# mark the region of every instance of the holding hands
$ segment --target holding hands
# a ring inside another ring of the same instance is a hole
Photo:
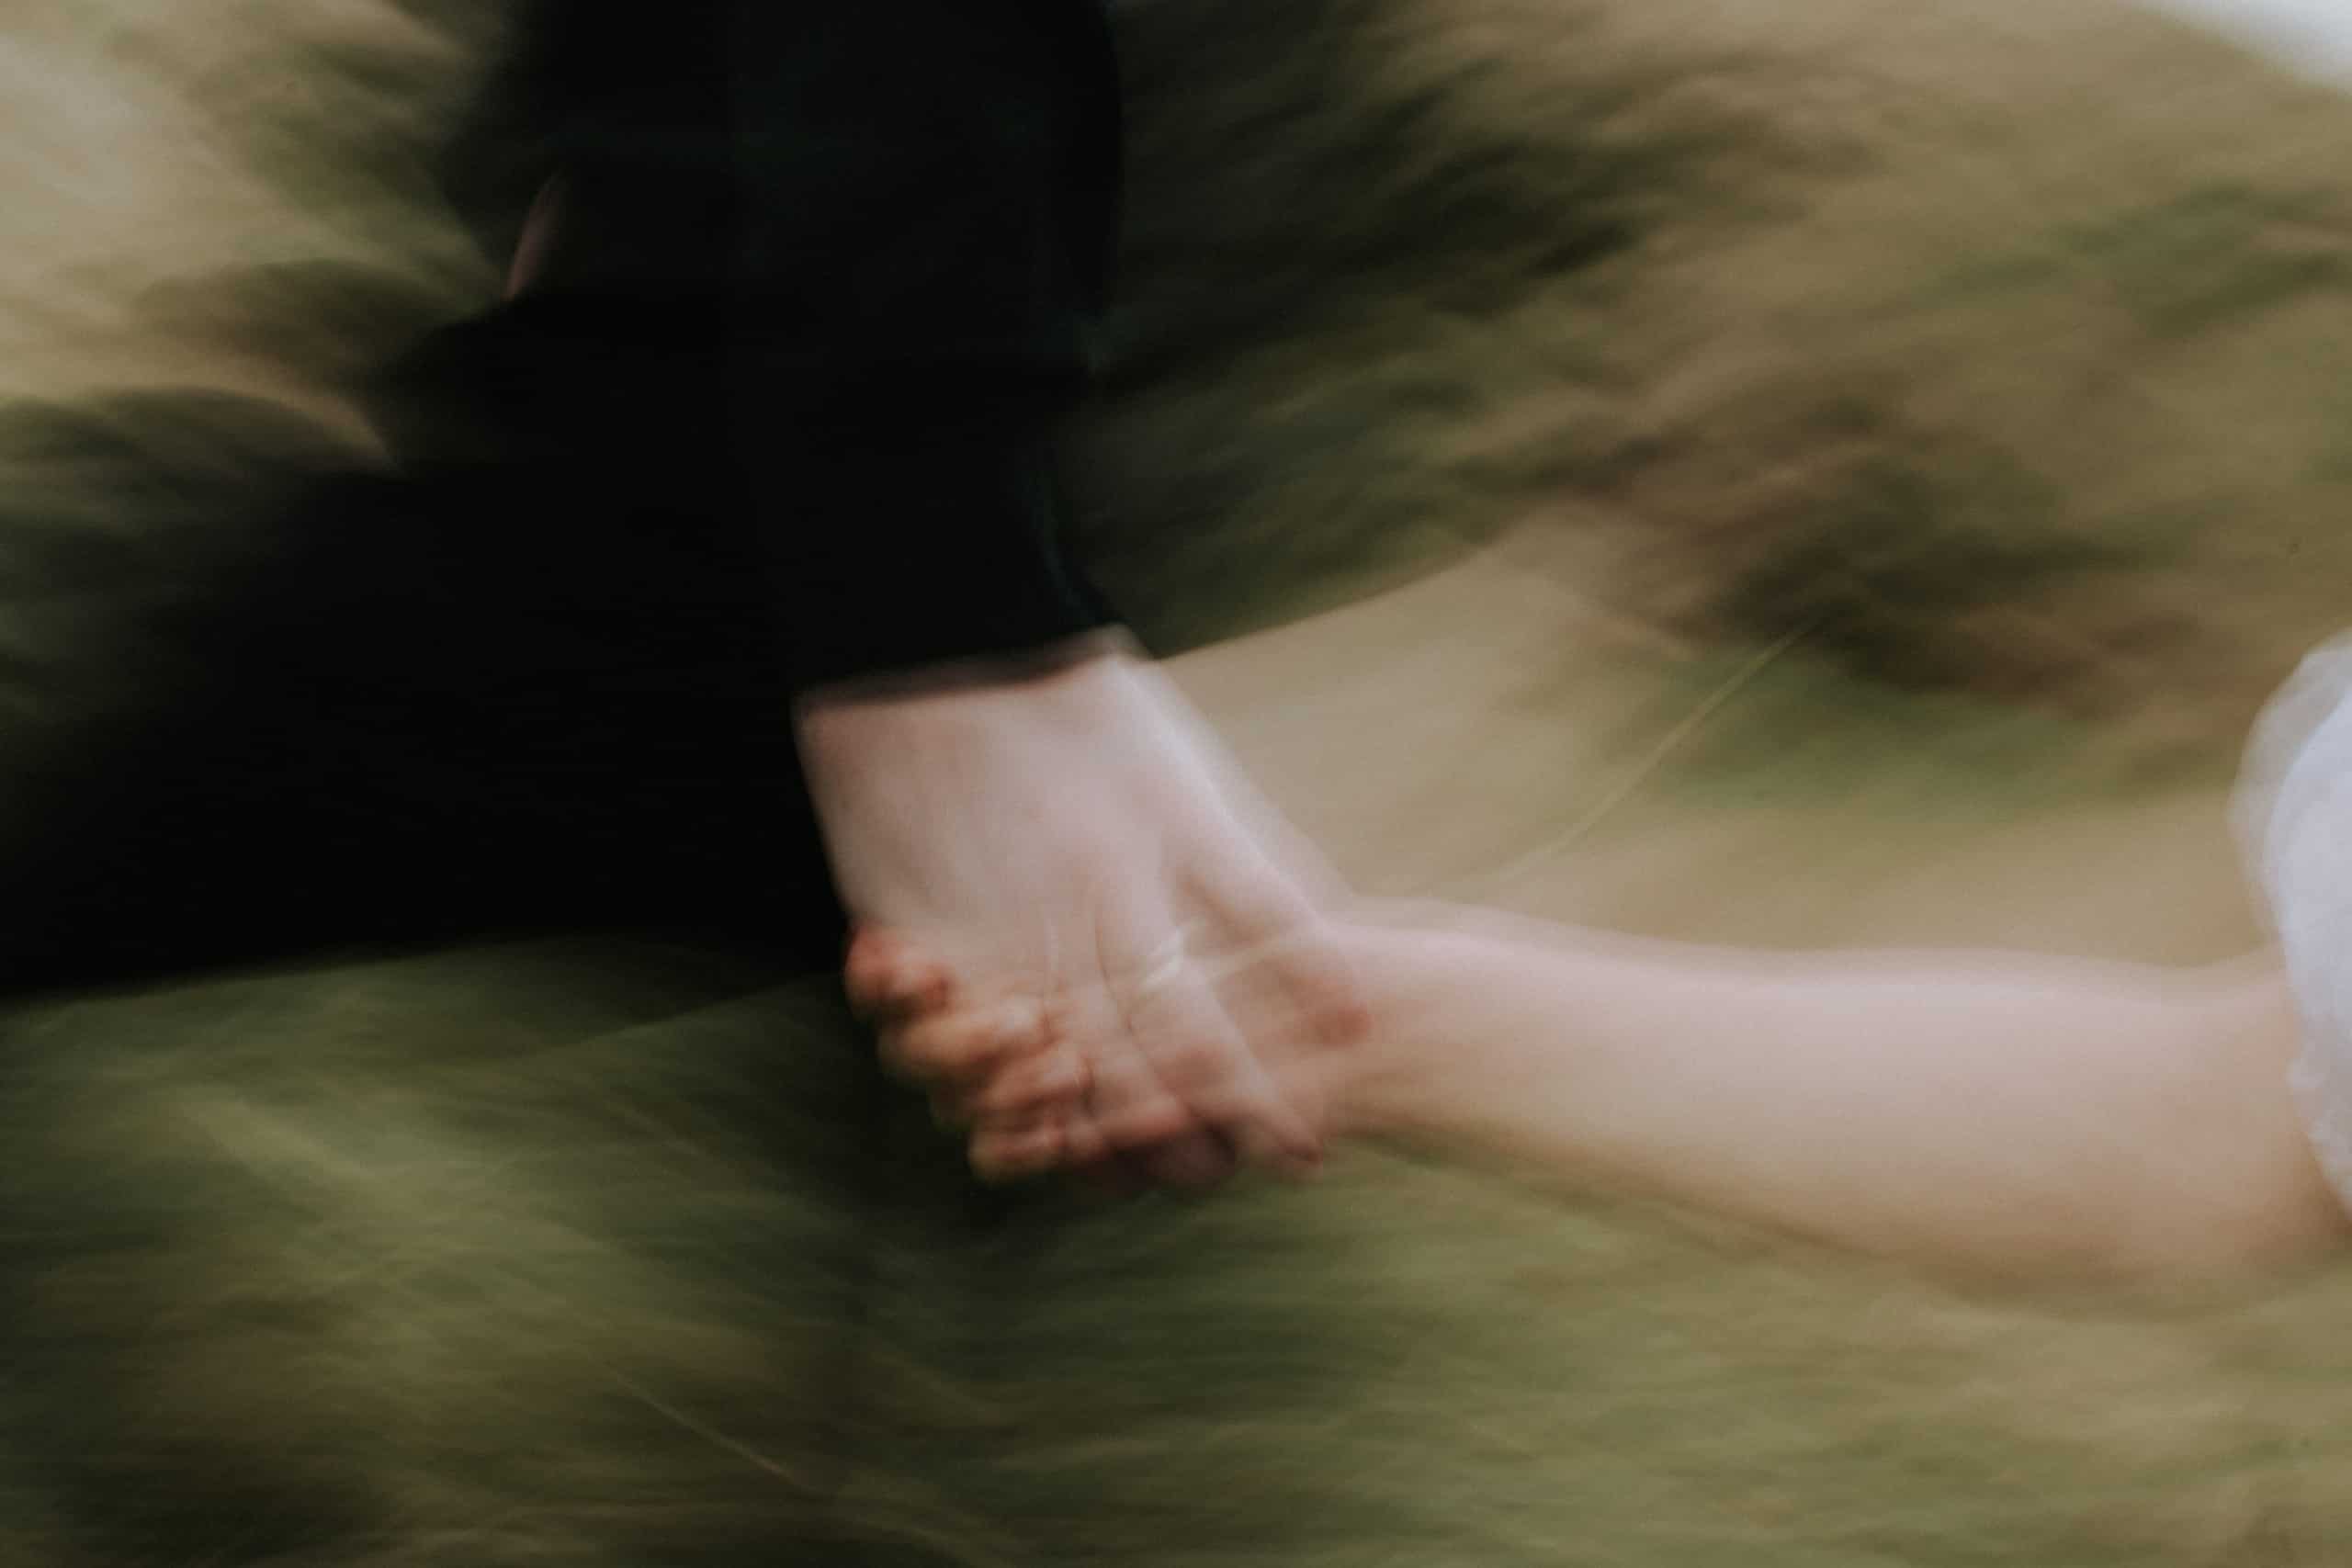
[[[1319,1161],[1327,1118],[1317,1065],[1363,1032],[1361,989],[1329,925],[1341,894],[1329,874],[1240,777],[1205,726],[1164,675],[1121,645],[1091,639],[1045,672],[988,671],[913,692],[832,692],[806,703],[799,716],[804,762],[854,935],[844,976],[853,1000],[876,1024],[888,1066],[928,1089],[943,1116],[968,1128],[975,1168],[1000,1180],[1060,1168],[1132,1172],[1159,1184],[1207,1185],[1242,1161],[1300,1173]]]

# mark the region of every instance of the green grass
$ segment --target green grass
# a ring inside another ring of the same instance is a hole
[[[1485,1176],[1356,1156],[1314,1190],[1102,1208],[966,1188],[908,1107],[876,1093],[815,998],[681,976],[676,955],[545,948],[349,970],[66,1009],[12,1027],[10,1213],[42,1218],[15,1247],[49,1258],[39,1293],[11,1305],[11,1342],[28,1348],[0,1406],[28,1494],[83,1519],[84,1557],[17,1512],[0,1545],[18,1561],[159,1562],[196,1542],[241,1561],[735,1562],[841,1550],[844,1561],[1068,1563],[1714,1562],[1724,1552],[1771,1564],[2294,1561],[2344,1530],[2341,1282],[2287,1287],[2242,1306],[1975,1300],[1872,1269],[1564,1205]]]

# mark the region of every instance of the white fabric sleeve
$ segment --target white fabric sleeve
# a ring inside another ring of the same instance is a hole
[[[2253,731],[2233,803],[2233,821],[2251,876],[2263,895],[2303,1023],[2304,1039],[2292,1075],[2292,1088],[2323,1168],[2338,1193],[2352,1206],[2352,637],[2340,637],[2312,653],[2266,708]]]

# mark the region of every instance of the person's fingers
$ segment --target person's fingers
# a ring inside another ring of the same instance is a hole
[[[1157,991],[1142,1004],[1146,1015],[1140,1026],[1147,1055],[1165,1089],[1207,1126],[1233,1140],[1250,1161],[1288,1169],[1310,1168],[1321,1159],[1320,1142],[1310,1122],[1280,1089],[1254,1050],[1235,1027],[1207,978],[1195,968]],[[1115,1124],[1106,1129],[1114,1141],[1130,1142],[1135,1134]]]
[[[1196,1111],[1156,1078],[1115,1098],[1096,1097],[1103,1101],[1086,1108],[1086,1142],[1080,1145],[1087,1154],[1133,1151],[1161,1144],[1201,1131],[1202,1120]]]
[[[1182,951],[1181,930],[1170,919],[1144,915],[1130,931],[1168,933],[1148,948],[1130,937],[1120,947],[1148,955],[1148,966],[1125,980],[1124,1020],[1158,1086],[1202,1122],[1241,1141],[1245,1152],[1280,1165],[1312,1165],[1320,1156],[1319,1141],[1308,1122],[1284,1097],[1228,1017],[1199,964]],[[1125,1110],[1105,1109],[1102,1118],[1104,1134],[1113,1144],[1131,1147],[1166,1143],[1174,1134],[1162,1124],[1146,1128]],[[1149,1109],[1157,1097],[1145,1097],[1139,1109]]]
[[[1091,1077],[1084,1056],[1073,1048],[1063,1046],[1007,1063],[960,1100],[964,1111],[975,1121],[1022,1116],[1075,1103],[1087,1092]]]
[[[868,1021],[882,1021],[941,1010],[955,999],[955,977],[949,967],[896,932],[874,926],[860,926],[850,941],[843,965],[844,987],[854,1010]]]
[[[886,1066],[905,1079],[923,1083],[962,1082],[982,1077],[1014,1059],[1044,1052],[1052,1041],[1046,1009],[1031,998],[1010,998],[995,1005],[922,1015],[882,1031],[881,1050]]]
[[[1131,1014],[1123,997],[1106,996],[1105,1021],[1080,1038],[1088,1043],[1093,1082],[1084,1108],[1084,1135],[1100,1143],[1102,1152],[1131,1152],[1198,1133],[1204,1124],[1195,1109],[1164,1078],[1159,1059],[1170,1055],[1164,1043],[1143,1039],[1140,1019]],[[1095,1151],[1091,1141],[1082,1146],[1089,1155]]]
[[[1107,1182],[1109,1172],[1117,1168],[1116,1183],[1126,1186],[1141,1182],[1144,1177],[1126,1155],[1114,1147],[1103,1134],[1093,1104],[1095,1074],[1090,1070],[1090,1090],[1068,1109],[1063,1132],[1067,1160],[1074,1168],[1103,1174]]]
[[[1066,1145],[1059,1121],[1050,1117],[1034,1121],[990,1125],[976,1131],[969,1147],[971,1168],[982,1180],[994,1183],[1010,1182],[1043,1174],[1066,1162]]]
[[[971,1130],[974,1169],[989,1179],[1002,1179],[1038,1175],[1054,1168],[1068,1169],[1088,1186],[1110,1195],[1130,1195],[1148,1188],[1204,1191],[1234,1177],[1243,1162],[1233,1142],[1208,1129],[1199,1127],[1148,1147],[1081,1160],[1074,1157],[1076,1119],[1069,1117],[1066,1107],[976,1121]],[[956,1111],[933,1108],[943,1127],[957,1124]]]
[[[1111,979],[1119,953],[1136,952],[1174,928],[1163,919],[1155,934],[1148,917],[1136,913],[1122,926],[1107,919],[1098,926],[1091,950],[1073,956],[1073,972],[1056,993],[1057,1035],[1083,1052],[1089,1070],[1089,1094],[1067,1130],[1073,1164],[1094,1165],[1139,1145],[1154,1144],[1198,1130],[1198,1119],[1159,1080]]]

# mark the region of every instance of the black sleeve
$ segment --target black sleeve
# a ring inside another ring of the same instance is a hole
[[[806,686],[981,655],[1023,651],[1103,626],[1113,618],[1066,556],[1056,450],[1059,427],[1083,390],[1112,250],[1119,152],[1115,69],[1100,0],[829,0],[819,6],[759,0],[731,6],[727,82],[736,178],[729,367],[735,445],[775,571],[775,590],[797,680]]]

